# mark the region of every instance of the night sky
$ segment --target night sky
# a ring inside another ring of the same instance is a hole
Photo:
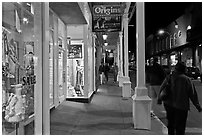
[[[157,32],[160,28],[164,28],[170,24],[172,22],[185,13],[185,8],[191,4],[190,2],[145,2],[145,37],[147,37],[151,34],[153,34]],[[129,24],[130,25],[134,24],[134,27],[129,26],[129,50],[135,52],[135,46],[136,44],[134,38],[135,40],[135,13]]]

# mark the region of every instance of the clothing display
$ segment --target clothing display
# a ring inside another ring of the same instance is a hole
[[[30,114],[34,113],[34,85],[30,81],[31,78],[35,78],[34,73],[34,57],[33,53],[30,52],[24,55],[24,62],[20,64],[18,57],[19,55],[17,42],[13,39],[13,35],[7,29],[3,28],[2,37],[2,51],[3,49],[2,62],[2,108],[3,112],[5,112],[5,116],[3,117],[6,122],[19,122],[25,120],[29,117]],[[20,79],[16,79],[21,76],[17,73],[17,68],[20,68],[23,75],[22,75]],[[27,82],[24,82],[26,78]]]
[[[82,63],[83,63],[83,59],[68,59],[68,65],[69,63],[68,69],[68,73],[67,77],[68,83],[67,85],[68,89],[68,97],[83,97],[84,95],[84,67]]]
[[[14,88],[15,94],[11,93],[10,97],[9,98],[7,103],[9,104],[6,106],[5,113],[5,117],[4,117],[6,121],[11,122],[19,122],[25,119],[25,109],[26,105],[25,96],[23,96],[21,95],[22,85],[20,84],[16,84],[18,85],[12,85]]]

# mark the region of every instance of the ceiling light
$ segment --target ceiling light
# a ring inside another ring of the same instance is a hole
[[[27,18],[23,18],[23,21],[28,21],[28,19]]]
[[[23,18],[23,22],[24,24],[28,24],[28,18]]]
[[[107,39],[107,35],[105,33],[103,36],[104,41],[105,40]]]
[[[30,3],[26,3],[27,6],[31,6],[31,4]]]

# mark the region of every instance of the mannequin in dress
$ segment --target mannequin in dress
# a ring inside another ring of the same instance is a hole
[[[81,65],[79,60],[76,60],[77,64],[76,69],[77,72],[76,77],[76,87],[79,88],[83,96],[84,94],[83,95],[82,83],[82,79],[83,71],[83,67]]]

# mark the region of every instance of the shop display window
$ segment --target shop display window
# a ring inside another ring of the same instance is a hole
[[[81,44],[68,44],[69,48],[68,49],[67,69],[67,96],[68,98],[73,97],[83,97],[84,95],[84,67],[83,50],[83,45]]]
[[[193,55],[192,48],[185,48],[185,49],[181,51],[181,60],[183,63],[184,61],[187,67],[192,67],[193,63],[193,57],[192,59]]]
[[[54,60],[54,33],[53,31],[54,27],[53,20],[53,16],[52,12],[49,12],[49,20],[50,18],[49,27],[50,25],[49,29],[50,27],[49,38],[49,75],[50,73],[49,78],[49,90],[50,96],[49,94],[50,102],[50,103],[51,108],[54,104],[54,72],[53,74],[54,68],[53,70],[54,64],[53,66]]]
[[[165,55],[161,57],[161,65],[166,65],[167,67],[168,63],[168,59],[166,55]]]
[[[63,47],[63,42],[61,38],[58,38],[58,44],[59,48],[58,57],[58,87],[59,85],[58,90],[58,95],[60,102],[63,100],[64,96],[64,92],[63,88],[64,82],[64,76],[63,78],[64,73],[63,69],[64,63],[63,64],[64,60],[64,51],[62,47]]]
[[[58,32],[57,30],[58,36],[58,42],[57,40],[58,46],[58,73],[57,71],[58,75],[58,96],[60,104],[64,99],[66,97],[64,96],[65,88],[65,68],[66,70],[65,63],[65,26],[63,22],[58,18]]]
[[[170,61],[172,67],[173,65],[173,67],[177,64],[179,59],[179,55],[177,54],[180,54],[176,52],[174,53],[170,56]]]
[[[49,75],[50,73],[49,78],[49,86],[50,100],[50,105],[51,107],[54,103],[54,99],[53,94],[54,96],[53,92],[54,94],[54,80],[53,80],[54,78],[53,69],[54,71],[53,66],[54,68],[53,63],[54,63],[53,54],[54,56],[53,51],[54,44],[53,37],[53,31],[50,31],[49,42]]]
[[[3,2],[2,5],[2,130],[3,134],[17,134],[19,122],[24,122],[28,120],[34,113],[34,86],[36,82],[36,76],[34,70],[35,65],[36,67],[36,60],[34,50],[34,18],[33,5],[30,3],[18,2],[20,3],[12,2]]]

